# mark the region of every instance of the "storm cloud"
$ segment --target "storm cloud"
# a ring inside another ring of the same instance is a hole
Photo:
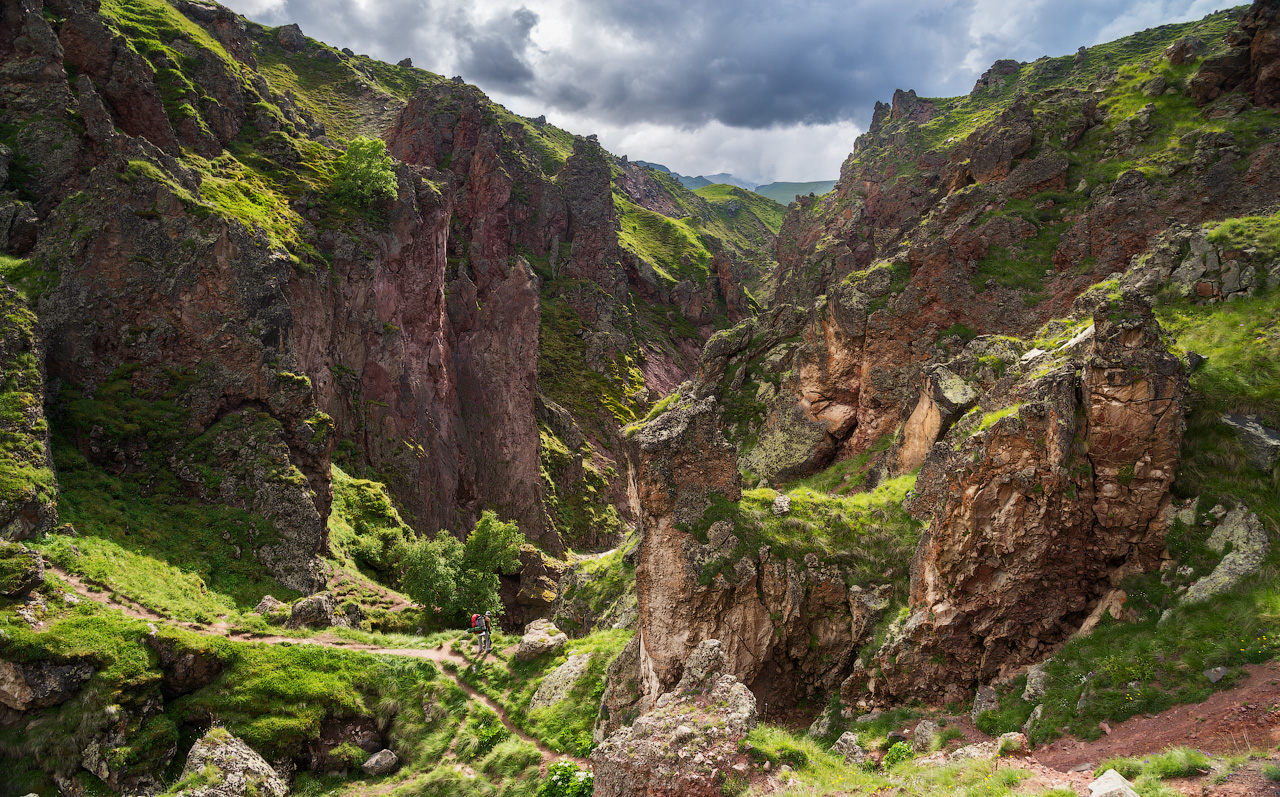
[[[833,178],[852,141],[805,141],[805,135],[850,137],[868,124],[875,101],[888,99],[895,88],[913,88],[923,96],[949,96],[968,92],[977,76],[999,57],[1026,60],[1065,53],[1154,25],[1201,17],[1217,7],[1209,0],[1075,0],[837,0],[487,0],[471,4],[444,0],[231,0],[230,7],[264,24],[298,23],[309,36],[393,62],[410,55],[416,65],[447,76],[460,75],[518,112],[547,118],[577,133],[598,133],[607,147],[636,158],[661,161],[684,173],[728,171],[759,181]],[[795,145],[808,155],[752,149],[754,139],[758,147]],[[650,147],[645,151],[618,148],[623,143]]]

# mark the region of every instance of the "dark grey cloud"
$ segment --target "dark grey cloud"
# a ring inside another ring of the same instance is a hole
[[[1110,23],[1126,18],[1152,23],[1187,14],[1199,0],[1140,0],[1134,3],[1094,0],[1063,3],[1056,0],[811,0],[807,2],[767,0],[526,0],[518,6],[498,0],[472,6],[444,0],[239,0],[249,15],[299,23],[311,35],[393,60],[410,54],[416,63],[446,74],[455,72],[489,90],[545,103],[547,110],[590,111],[614,123],[645,121],[695,127],[716,120],[731,126],[751,128],[869,118],[871,106],[900,86],[933,95],[961,93],[970,87],[977,72],[999,56],[1030,60],[1044,54],[1062,54],[1093,41]]]
[[[478,27],[472,27],[468,34],[460,34],[459,41],[464,47],[459,63],[462,72],[475,82],[500,91],[529,91],[535,75],[526,58],[532,44],[529,34],[540,19],[537,14],[522,6],[509,14],[499,16]]]
[[[915,88],[922,96],[951,96],[969,91],[976,76],[999,57],[1032,60],[1042,55],[1059,55],[1156,24],[1201,16],[1213,10],[1215,0],[902,0],[487,0],[473,4],[454,0],[228,0],[235,9],[269,24],[296,22],[312,37],[392,61],[411,55],[416,65],[450,76],[458,73],[503,101],[537,113],[593,120],[604,129],[646,124],[693,132],[714,124],[761,132],[794,125],[867,124],[875,101],[888,99],[895,88]]]

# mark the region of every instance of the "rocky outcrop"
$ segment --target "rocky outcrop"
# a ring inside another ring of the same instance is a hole
[[[1239,89],[1249,96],[1254,103],[1266,107],[1280,106],[1280,18],[1280,7],[1272,0],[1256,0],[1242,17],[1236,29],[1227,35],[1228,48],[1225,52],[1206,58],[1188,84],[1188,94],[1200,105],[1206,104],[1226,92]]]
[[[638,622],[639,660],[644,693],[654,699],[677,681],[691,650],[703,639],[700,619],[709,615],[696,604],[708,592],[698,587],[697,576],[692,574],[684,551],[690,535],[679,527],[697,521],[714,496],[736,501],[741,495],[740,476],[732,448],[724,440],[718,428],[719,408],[713,398],[682,405],[659,416],[635,435],[637,462],[634,469],[640,516],[641,541],[637,555],[636,579],[640,610]],[[756,667],[755,651],[734,640],[724,650],[730,672],[748,672]],[[760,629],[760,613],[744,606],[714,620],[741,629]]]
[[[172,698],[193,692],[211,683],[222,671],[226,664],[226,655],[217,646],[198,644],[191,641],[152,629],[145,639],[147,645],[154,653],[162,671],[161,689],[165,697]]]
[[[74,696],[94,674],[95,670],[91,664],[84,662],[62,664],[49,661],[27,662],[16,662],[0,659],[0,702],[9,708],[20,712],[57,705]]]
[[[609,737],[592,752],[595,794],[607,797],[627,797],[645,795],[652,797],[718,797],[726,780],[747,771],[749,763],[740,745],[757,722],[756,702],[750,691],[726,671],[726,662],[718,640],[701,641],[682,666],[683,675],[673,690],[662,695],[656,702],[656,709]]]
[[[249,797],[256,794],[265,797],[285,797],[289,790],[288,785],[263,758],[245,743],[221,728],[213,728],[197,741],[189,753],[181,777],[196,779],[198,784],[178,791],[182,797]]]
[[[854,702],[865,687],[875,701],[898,701],[909,695],[956,701],[973,687],[1043,656],[1069,636],[1118,577],[1157,565],[1170,519],[1168,491],[1179,461],[1187,377],[1179,360],[1166,351],[1159,325],[1142,299],[1133,295],[1101,304],[1094,315],[1095,334],[1086,358],[1077,362],[1069,358],[1028,382],[1010,385],[1008,408],[957,426],[932,449],[922,468],[912,510],[932,518],[913,563],[909,620],[894,630],[872,665],[844,685],[846,701]]]
[[[955,422],[977,403],[979,395],[972,387],[943,366],[935,366],[926,373],[918,402],[903,425],[900,438],[891,457],[895,457],[895,470],[900,473],[911,471],[922,463],[933,446],[950,428]]]
[[[861,584],[848,570],[810,554],[801,562],[773,554],[768,545],[740,556],[735,526],[730,519],[712,522],[703,543],[692,531],[708,508],[739,500],[741,491],[735,457],[717,428],[719,409],[713,398],[682,402],[637,431],[632,472],[636,474],[641,520],[636,576],[639,607],[636,662],[633,668],[618,664],[627,660],[625,652],[611,669],[601,718],[606,729],[629,711],[644,711],[680,678],[685,659],[702,640],[719,639],[727,671],[752,688],[760,699],[786,703],[817,692],[836,688],[848,670],[855,653],[889,603],[890,587]],[[712,578],[706,576],[708,565],[720,565]]]

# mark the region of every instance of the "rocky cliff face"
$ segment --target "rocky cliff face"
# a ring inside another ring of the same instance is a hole
[[[1024,381],[1007,380],[1004,388],[1013,404],[986,414],[976,411],[934,446],[923,463],[912,509],[931,520],[912,565],[911,615],[863,671],[845,685],[846,699],[855,702],[864,687],[875,701],[899,701],[909,695],[942,700],[963,699],[973,683],[984,683],[1046,655],[1076,630],[1088,612],[1128,573],[1148,570],[1157,564],[1171,520],[1168,489],[1178,468],[1186,386],[1185,367],[1165,349],[1159,326],[1144,302],[1131,296],[1103,302],[1093,316],[1092,343],[1065,345],[1057,356],[1045,351],[1028,361]]]
[[[7,8],[3,37],[5,118],[13,132],[3,151],[6,182],[0,217],[6,251],[25,257],[41,288],[32,295],[40,330],[14,342],[15,354],[43,341],[33,355],[49,372],[48,398],[72,443],[117,476],[171,473],[183,493],[252,510],[270,519],[280,539],[253,544],[281,582],[310,592],[325,581],[314,555],[324,550],[331,455],[358,471],[383,475],[415,528],[464,530],[485,507],[518,520],[524,533],[553,555],[561,552],[560,517],[547,515],[538,410],[542,286],[549,277],[573,286],[556,292],[591,336],[593,367],[605,373],[637,349],[612,195],[612,159],[599,145],[501,113],[475,88],[408,69],[420,91],[403,102],[378,83],[374,71],[291,30],[288,36],[273,34],[211,4],[177,3],[160,34],[99,13],[95,3],[61,0]],[[300,74],[312,70],[363,85],[370,102],[355,101],[365,129],[385,125],[391,152],[399,158],[397,195],[362,216],[336,205],[313,176],[331,170],[334,156],[325,128],[297,96],[277,90],[256,68],[263,56]],[[50,522],[26,499],[13,507],[26,531]],[[616,474],[613,504],[629,507]],[[561,158],[547,142],[573,149]],[[585,478],[568,474],[565,492]],[[47,435],[33,415],[28,428]]]

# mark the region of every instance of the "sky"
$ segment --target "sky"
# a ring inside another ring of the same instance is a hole
[[[752,182],[834,180],[857,135],[869,124],[875,101],[889,101],[895,88],[915,89],[920,96],[953,96],[969,92],[978,76],[1000,57],[1031,61],[1043,55],[1058,56],[1153,26],[1198,18],[1229,5],[1207,0],[712,0],[223,0],[231,9],[266,25],[296,23],[313,38],[393,63],[410,56],[414,65],[450,77],[459,75],[517,114],[539,116],[578,135],[595,134],[612,153],[663,164],[685,175],[731,173]]]

